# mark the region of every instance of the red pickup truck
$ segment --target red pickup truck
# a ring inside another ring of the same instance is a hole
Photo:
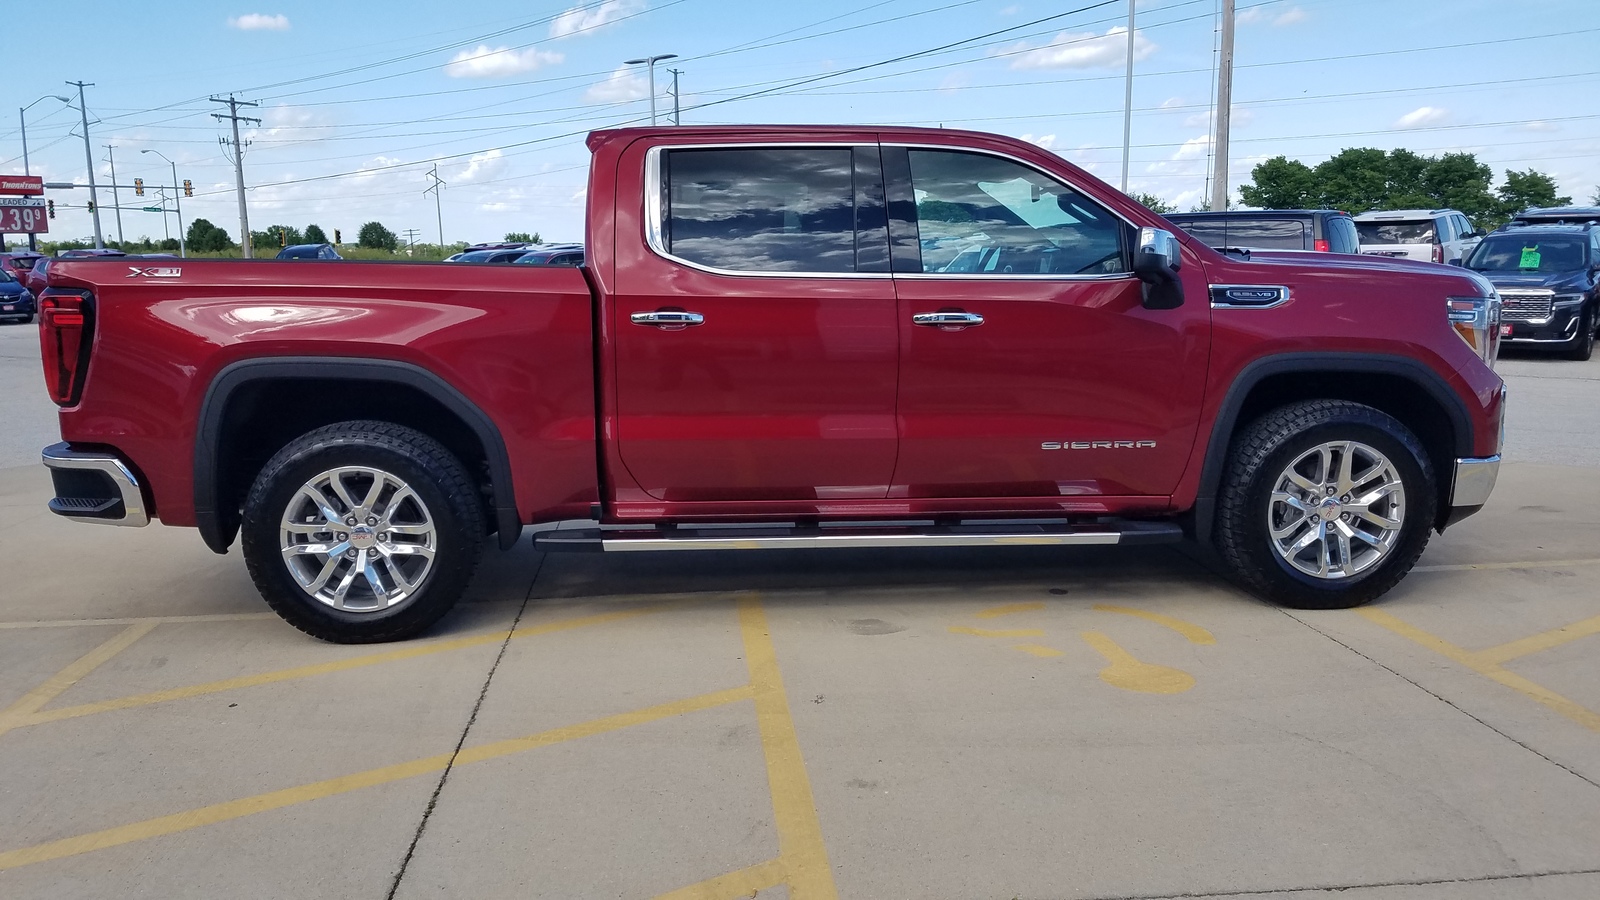
[[[1145,543],[1190,538],[1213,545],[1241,584],[1270,600],[1300,608],[1344,608],[1377,598],[1410,570],[1430,535],[1480,508],[1497,478],[1505,389],[1495,371],[1499,300],[1487,281],[1460,268],[1328,254],[1218,254],[1060,157],[1018,140],[971,132],[901,128],[744,126],[621,129],[594,133],[583,268],[335,261],[69,260],[53,264],[42,300],[44,368],[65,441],[45,449],[58,514],[92,523],[192,525],[218,554],[239,537],[254,583],[283,618],[318,638],[349,643],[406,638],[434,624],[460,596],[491,534],[507,549],[529,524],[567,522],[536,534],[540,549],[605,551]]]

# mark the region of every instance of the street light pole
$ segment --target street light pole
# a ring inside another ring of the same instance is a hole
[[[1125,83],[1124,140],[1122,163],[1121,190],[1125,195],[1128,190],[1128,183],[1130,162],[1131,120],[1131,112],[1135,43],[1135,0],[1128,0],[1127,51]]]
[[[19,120],[23,150],[24,170],[24,175],[31,175],[31,170],[29,166],[28,150],[26,134],[25,112],[34,105],[44,100],[53,98],[64,103],[70,103],[70,98],[58,95],[46,95],[19,109]],[[35,233],[29,233],[28,238],[30,251],[37,251],[37,239]]]
[[[78,89],[78,95],[81,117],[90,195],[96,250],[104,247],[100,218],[91,143],[89,135],[86,108],[84,97],[84,88],[94,83],[74,82],[68,81],[68,85],[75,85]]]
[[[125,243],[125,237],[120,212],[120,195],[114,165],[114,145],[103,145],[108,151],[108,161],[111,173],[115,215],[118,229],[118,237],[119,245]]]
[[[653,127],[657,124],[656,99],[654,76],[654,67],[657,62],[670,59],[677,58],[678,54],[662,54],[641,58],[626,60],[623,65],[633,65],[644,64],[647,68],[650,99],[650,122]]]
[[[181,186],[178,181],[174,162],[158,151],[151,149],[143,149],[140,153],[154,153],[168,162],[172,172],[174,197],[180,232],[180,256],[186,257],[186,239],[181,209]]]

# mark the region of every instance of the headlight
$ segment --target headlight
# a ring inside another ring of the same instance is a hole
[[[1584,299],[1584,294],[1555,294],[1552,301],[1557,304],[1569,304],[1582,302]]]
[[[1451,298],[1447,300],[1448,321],[1459,336],[1492,368],[1496,360],[1500,341],[1500,298],[1496,295],[1491,297]]]

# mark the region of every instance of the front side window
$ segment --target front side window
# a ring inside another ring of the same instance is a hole
[[[851,147],[842,147],[689,149],[667,151],[663,162],[665,250],[683,260],[723,270],[784,273],[855,273],[856,263],[857,196]]]
[[[1102,275],[1128,272],[1123,246],[1123,225],[1108,210],[1071,188],[1031,168],[1009,160],[971,152],[911,149],[908,153],[923,273],[998,275]]]

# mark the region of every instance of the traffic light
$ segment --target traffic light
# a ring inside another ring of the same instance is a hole
[[[184,179],[182,183],[185,197],[193,197],[193,190],[192,181],[189,179]]]
[[[342,241],[340,229],[336,228],[334,234],[334,244],[342,244]]]
[[[53,219],[56,217],[55,206],[54,200],[52,199],[47,201],[48,218]]]
[[[94,213],[96,208],[94,200],[90,200],[87,204],[87,212]]]
[[[144,184],[142,178],[134,178],[135,195],[141,197],[145,195]]]

